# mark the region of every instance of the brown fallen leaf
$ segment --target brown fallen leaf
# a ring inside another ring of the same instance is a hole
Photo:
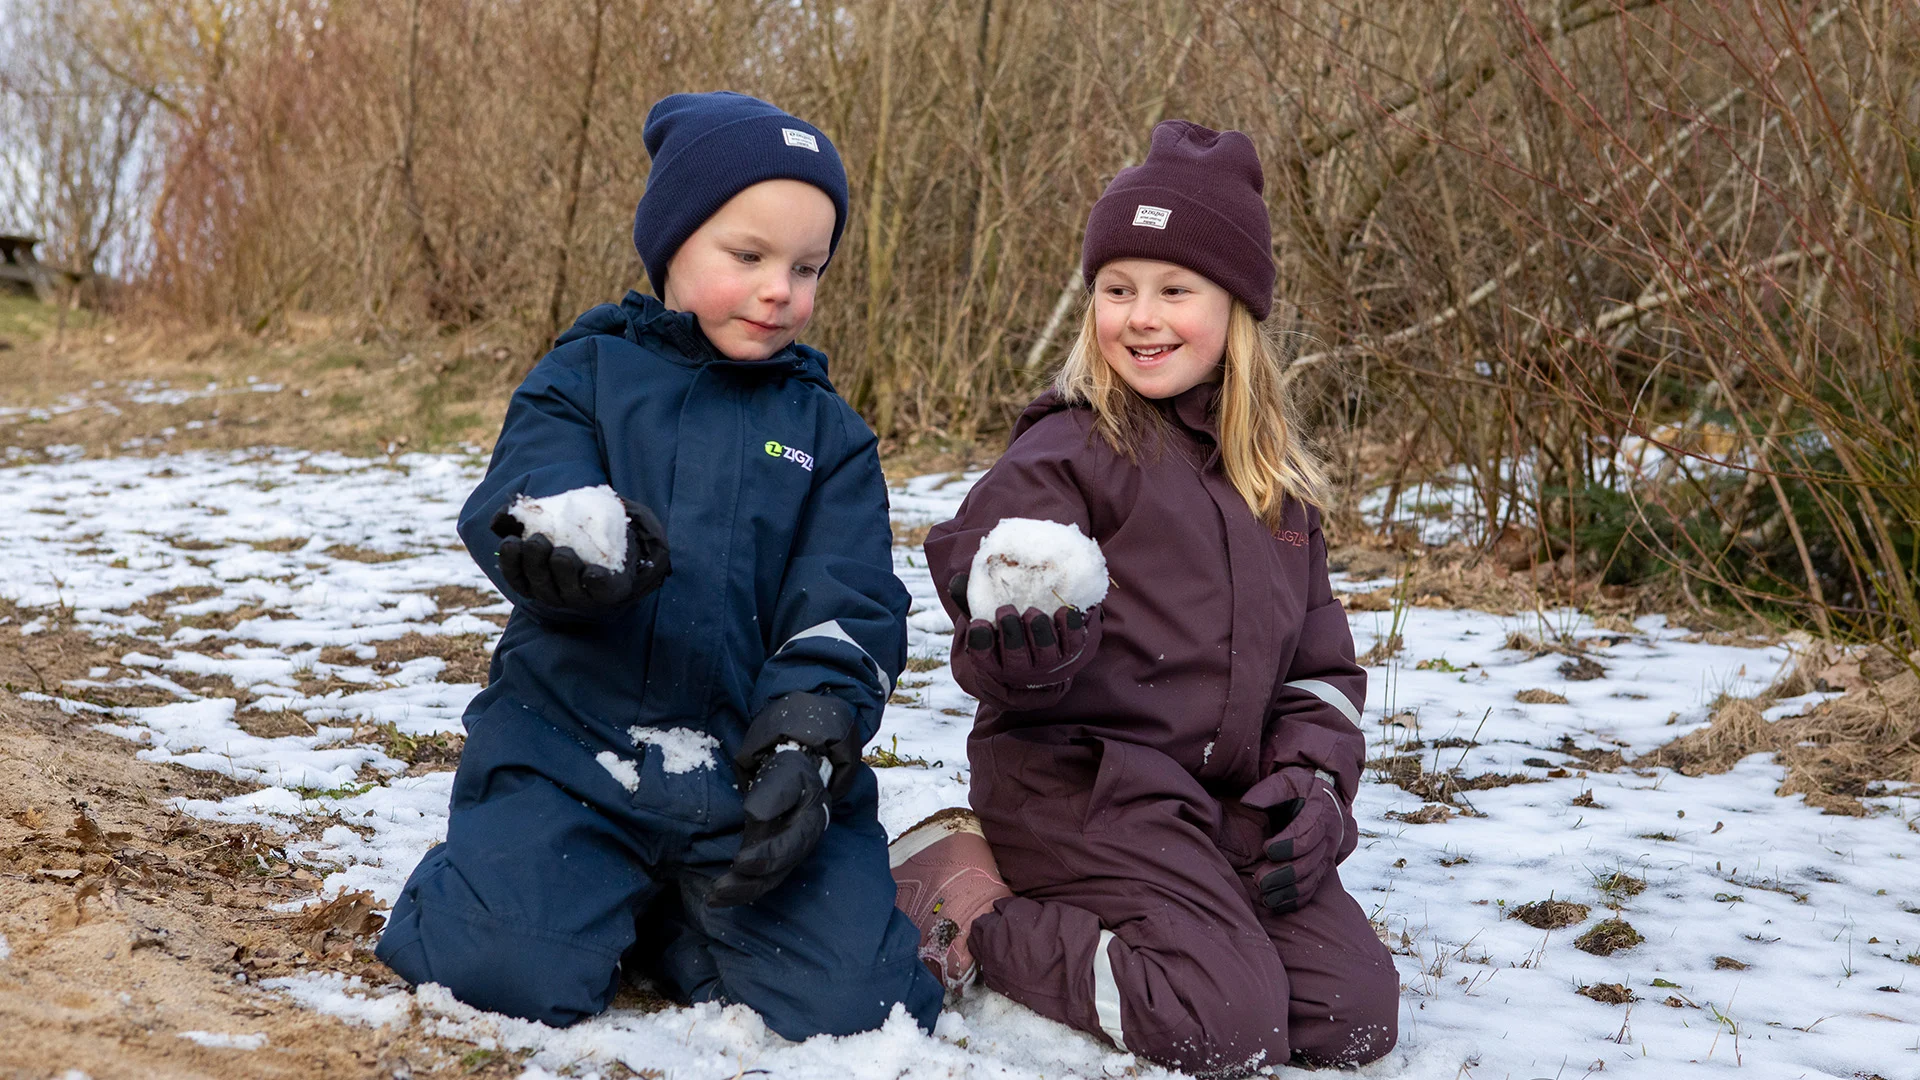
[[[107,836],[87,811],[83,803],[74,803],[75,815],[73,823],[65,832],[65,836],[77,840],[82,850],[93,852],[105,852],[111,850]]]
[[[304,913],[298,925],[301,930],[323,934],[336,931],[352,938],[376,934],[384,925],[386,917],[379,912],[373,895],[367,891],[344,892],[331,900]]]

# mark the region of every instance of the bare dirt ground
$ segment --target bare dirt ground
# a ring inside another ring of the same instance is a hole
[[[221,825],[182,815],[167,805],[175,797],[224,797],[249,788],[223,776],[137,760],[132,746],[18,693],[80,676],[115,650],[80,633],[62,630],[23,638],[16,621],[0,628],[0,928],[7,944],[0,958],[0,1077],[55,1078],[77,1068],[97,1080],[113,1077],[499,1076],[519,1072],[511,1055],[476,1054],[471,1045],[425,1038],[419,1031],[356,1027],[312,1012],[256,987],[260,980],[296,972],[337,971],[379,984],[393,980],[368,952],[380,919],[352,901],[298,914],[274,908],[312,893],[320,875],[288,859],[280,837],[259,828]],[[199,1045],[186,1032],[266,1037],[265,1050],[255,1052]]]

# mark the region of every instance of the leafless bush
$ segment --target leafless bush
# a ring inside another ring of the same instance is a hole
[[[69,14],[58,7],[23,5],[0,31],[0,183],[0,227],[25,231],[45,239],[40,258],[88,279],[97,271],[116,269],[138,258],[138,214],[144,177],[140,153],[150,132],[148,99],[96,63],[72,29]]]

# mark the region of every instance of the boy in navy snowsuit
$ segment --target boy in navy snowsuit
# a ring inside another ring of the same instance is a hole
[[[898,1002],[930,1029],[943,990],[917,958],[918,932],[895,906],[873,772],[859,761],[905,660],[906,591],[892,573],[885,490],[872,433],[828,383],[823,354],[793,341],[811,315],[816,284],[845,226],[846,178],[834,147],[817,128],[750,96],[679,94],[655,104],[643,133],[653,164],[633,238],[659,299],[634,293],[584,314],[515,392],[487,476],[465,505],[458,528],[473,557],[516,606],[491,663],[489,684],[465,713],[468,736],[453,786],[447,840],[427,853],[398,898],[377,955],[411,983],[437,982],[475,1006],[564,1026],[606,1009],[624,973],[644,975],[677,1001],[744,1002],[790,1040],[876,1028]],[[537,498],[609,484],[629,511],[626,565],[599,567],[521,527],[507,511],[519,495]]]

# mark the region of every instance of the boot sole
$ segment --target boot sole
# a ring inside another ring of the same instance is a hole
[[[937,812],[911,827],[889,846],[889,868],[896,869],[907,861],[948,836],[969,833],[985,837],[976,817],[970,810],[962,808],[948,808]]]

